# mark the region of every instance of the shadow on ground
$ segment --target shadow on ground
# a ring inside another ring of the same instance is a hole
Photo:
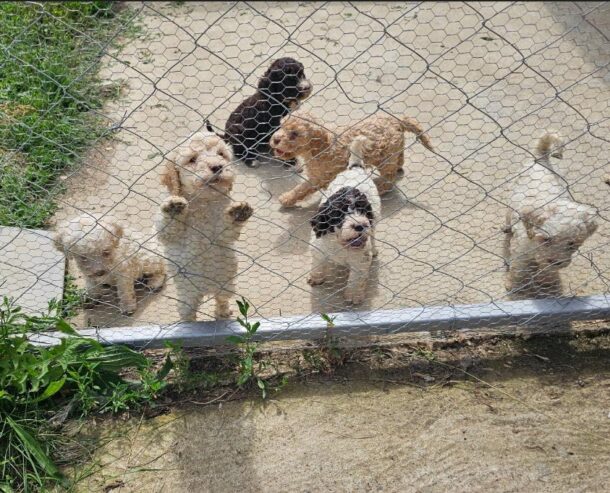
[[[122,485],[114,491],[130,492],[167,491],[483,491],[601,491],[605,485],[610,448],[609,392],[610,388],[610,335],[591,337],[536,337],[529,339],[493,339],[478,345],[447,346],[434,352],[422,347],[396,346],[343,350],[335,359],[335,366],[327,367],[329,352],[308,350],[273,354],[274,364],[281,370],[293,369],[289,385],[263,402],[256,393],[237,395],[231,390],[187,396],[181,404],[174,403],[169,414],[150,419],[105,422],[93,428],[112,440],[96,452],[95,458],[103,468],[80,484],[81,491],[102,491],[104,487]]]

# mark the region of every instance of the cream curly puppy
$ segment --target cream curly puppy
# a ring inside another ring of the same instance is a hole
[[[575,202],[568,197],[566,187],[554,173],[549,157],[563,158],[563,143],[557,134],[547,133],[539,140],[536,150],[537,158],[535,162],[525,164],[513,191],[509,210],[506,217],[504,252],[508,268],[506,288],[513,298],[525,298],[563,295],[559,271],[570,264],[573,255],[597,229],[596,217],[597,212],[593,207]]]
[[[145,282],[151,290],[158,290],[163,286],[166,276],[165,262],[161,257],[153,252],[157,243],[135,232],[126,233],[122,226],[93,214],[84,213],[58,226],[54,238],[55,246],[69,257],[73,258],[85,279],[87,296],[93,302],[99,301],[104,285],[116,286],[120,311],[124,314],[132,314],[136,309],[135,282]]]
[[[305,164],[307,179],[278,198],[283,207],[292,207],[318,190],[325,189],[341,171],[345,170],[349,157],[349,144],[356,136],[364,135],[372,142],[365,152],[364,161],[369,165],[377,168],[379,175],[375,180],[379,193],[383,194],[393,189],[394,184],[403,174],[405,139],[404,135],[406,131],[416,134],[418,139],[429,150],[433,149],[429,138],[415,119],[409,118],[398,119],[394,117],[374,115],[355,125],[343,130],[329,131],[312,116],[302,111],[297,111],[283,119],[280,129],[274,133],[270,141],[270,145],[276,157],[285,161],[299,157]]]
[[[235,203],[230,196],[235,177],[229,167],[233,157],[228,145],[219,137],[211,132],[200,132],[192,136],[187,143],[180,147],[172,158],[165,161],[165,171],[160,179],[171,195],[162,202],[156,222],[160,242],[164,245],[166,258],[176,271],[174,279],[177,292],[179,317],[183,321],[196,321],[197,311],[205,295],[213,295],[216,303],[215,318],[228,318],[231,314],[229,300],[234,291],[234,281],[237,274],[238,263],[233,245],[239,236],[243,225],[254,212],[247,203]]]
[[[328,188],[328,198],[321,203],[317,213],[312,219],[312,269],[308,282],[311,286],[320,285],[326,281],[332,264],[348,266],[350,271],[344,294],[345,301],[352,304],[360,304],[364,300],[369,272],[373,257],[377,255],[375,244],[375,224],[380,218],[381,202],[377,188],[373,180],[374,168],[365,166],[362,156],[367,154],[367,137],[359,136],[354,139],[349,148],[350,153],[347,171],[340,172]]]

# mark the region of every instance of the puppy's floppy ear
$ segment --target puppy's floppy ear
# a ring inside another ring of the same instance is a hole
[[[553,214],[554,210],[549,206],[543,207],[527,207],[520,211],[519,215],[524,224],[528,237],[542,242],[548,240],[549,236],[542,227],[547,219]]]
[[[164,186],[166,186],[171,195],[181,195],[181,185],[179,173],[173,160],[166,159],[164,164],[165,168],[161,174],[160,181]]]
[[[333,227],[331,224],[329,212],[330,207],[328,199],[319,209],[318,211],[310,221],[313,230],[317,239],[333,231]]]
[[[349,211],[351,207],[355,207],[354,189],[351,187],[343,187],[333,194],[320,206],[316,215],[311,219],[310,223],[317,238],[325,235],[329,233],[334,233],[336,228],[340,227]]]
[[[284,71],[285,59],[278,59],[272,63],[263,75],[258,82],[258,89],[264,89],[270,91],[273,84],[276,90],[278,89],[277,84],[281,82],[285,76]]]

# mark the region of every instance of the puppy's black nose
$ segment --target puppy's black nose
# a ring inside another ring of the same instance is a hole
[[[217,165],[210,167],[210,170],[215,174],[219,173],[222,169],[222,166],[218,165]]]
[[[358,232],[363,232],[365,230],[365,226],[358,224],[353,226],[353,229]]]

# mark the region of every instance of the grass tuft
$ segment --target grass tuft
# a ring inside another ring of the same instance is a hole
[[[55,198],[62,188],[57,179],[62,173],[74,167],[93,141],[105,135],[106,123],[96,114],[109,94],[100,89],[100,81],[97,76],[101,58],[114,43],[118,33],[125,31],[123,15],[117,13],[113,2],[89,2],[39,3],[0,2],[0,225],[27,227],[42,227],[55,209]]]

